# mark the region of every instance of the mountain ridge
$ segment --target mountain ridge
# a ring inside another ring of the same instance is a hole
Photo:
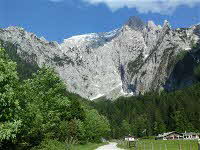
[[[107,33],[94,33],[83,35],[74,36],[65,40],[60,45],[56,42],[49,42],[43,38],[39,38],[32,33],[27,32],[21,28],[10,27],[6,29],[0,29],[0,39],[6,42],[10,42],[18,46],[17,53],[22,59],[31,63],[34,61],[40,67],[44,64],[53,67],[67,85],[69,91],[74,92],[86,98],[93,100],[103,96],[107,97],[109,99],[114,99],[120,96],[126,96],[143,94],[152,91],[158,91],[170,86],[165,85],[169,78],[176,64],[176,56],[182,52],[193,52],[192,44],[193,45],[199,44],[200,34],[200,25],[196,25],[190,28],[184,29],[171,29],[169,22],[165,20],[163,27],[155,25],[153,21],[149,21],[145,24],[139,19],[134,17],[129,19],[129,21],[120,28]],[[196,81],[195,77],[191,77],[194,82]],[[173,84],[170,80],[168,83]]]

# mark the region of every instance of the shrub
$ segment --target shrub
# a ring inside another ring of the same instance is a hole
[[[67,150],[67,148],[66,144],[58,141],[57,140],[45,139],[40,145],[36,147],[31,149],[32,150]]]

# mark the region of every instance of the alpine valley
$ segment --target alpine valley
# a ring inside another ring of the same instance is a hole
[[[0,39],[3,46],[14,59],[24,63],[28,67],[22,69],[26,74],[36,70],[44,65],[54,68],[66,85],[70,92],[76,93],[85,98],[93,100],[103,97],[110,99],[115,99],[121,96],[125,96],[138,95],[153,91],[159,92],[165,90],[170,91],[189,86],[198,81],[198,77],[194,73],[195,68],[199,65],[200,57],[200,25],[195,25],[188,28],[181,28],[175,29],[171,28],[169,22],[165,21],[163,26],[155,25],[153,21],[149,21],[145,23],[137,17],[131,17],[121,28],[105,33],[94,33],[83,35],[74,36],[65,40],[60,45],[56,42],[49,42],[43,38],[39,38],[35,35],[26,31],[22,28],[18,27],[9,27],[5,29],[0,29]]]

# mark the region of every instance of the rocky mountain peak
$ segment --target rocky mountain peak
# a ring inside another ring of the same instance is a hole
[[[152,31],[159,30],[162,28],[160,25],[156,25],[153,21],[148,21],[147,24],[147,28],[150,30],[154,30]]]
[[[147,24],[148,28],[152,28],[152,29],[157,27],[153,21],[151,20],[150,22],[149,20]]]
[[[130,19],[124,24],[135,30],[140,30],[144,29],[146,25],[145,24],[139,17],[133,16],[132,17],[128,18]]]
[[[163,28],[167,28],[171,29],[171,28],[170,24],[168,20],[165,20],[163,26]]]
[[[177,62],[177,56],[181,53],[192,51],[192,47],[198,42],[200,43],[200,28],[198,25],[191,28],[172,30],[168,21],[165,21],[163,27],[155,25],[154,21],[149,21],[146,25],[139,17],[131,17],[128,21],[122,28],[114,30],[110,32],[102,33],[94,33],[83,35],[74,36],[65,40],[61,45],[55,42],[49,42],[42,38],[39,38],[32,33],[27,32],[17,27],[8,27],[10,28],[0,30],[0,40],[6,43],[9,42],[13,44],[17,44],[17,53],[21,58],[27,62],[36,64],[40,67],[44,64],[53,67],[66,84],[69,91],[74,92],[85,98],[93,100],[103,96],[110,99],[114,99],[120,96],[135,95],[142,94],[154,90],[175,88],[183,87],[188,83],[195,81],[195,77],[187,74],[184,77],[184,81],[179,81],[177,76],[174,77],[173,72]],[[196,57],[191,57],[189,63],[200,60],[200,56],[194,55]],[[185,82],[188,78],[189,82]]]
[[[10,30],[13,31],[11,30],[18,31],[16,30],[20,31],[24,31],[24,28],[16,26],[11,26],[5,29],[8,30]]]

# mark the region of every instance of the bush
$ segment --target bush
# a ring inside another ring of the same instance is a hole
[[[56,140],[46,139],[40,144],[41,145],[31,149],[32,150],[67,150],[67,148],[66,144],[58,141]]]

